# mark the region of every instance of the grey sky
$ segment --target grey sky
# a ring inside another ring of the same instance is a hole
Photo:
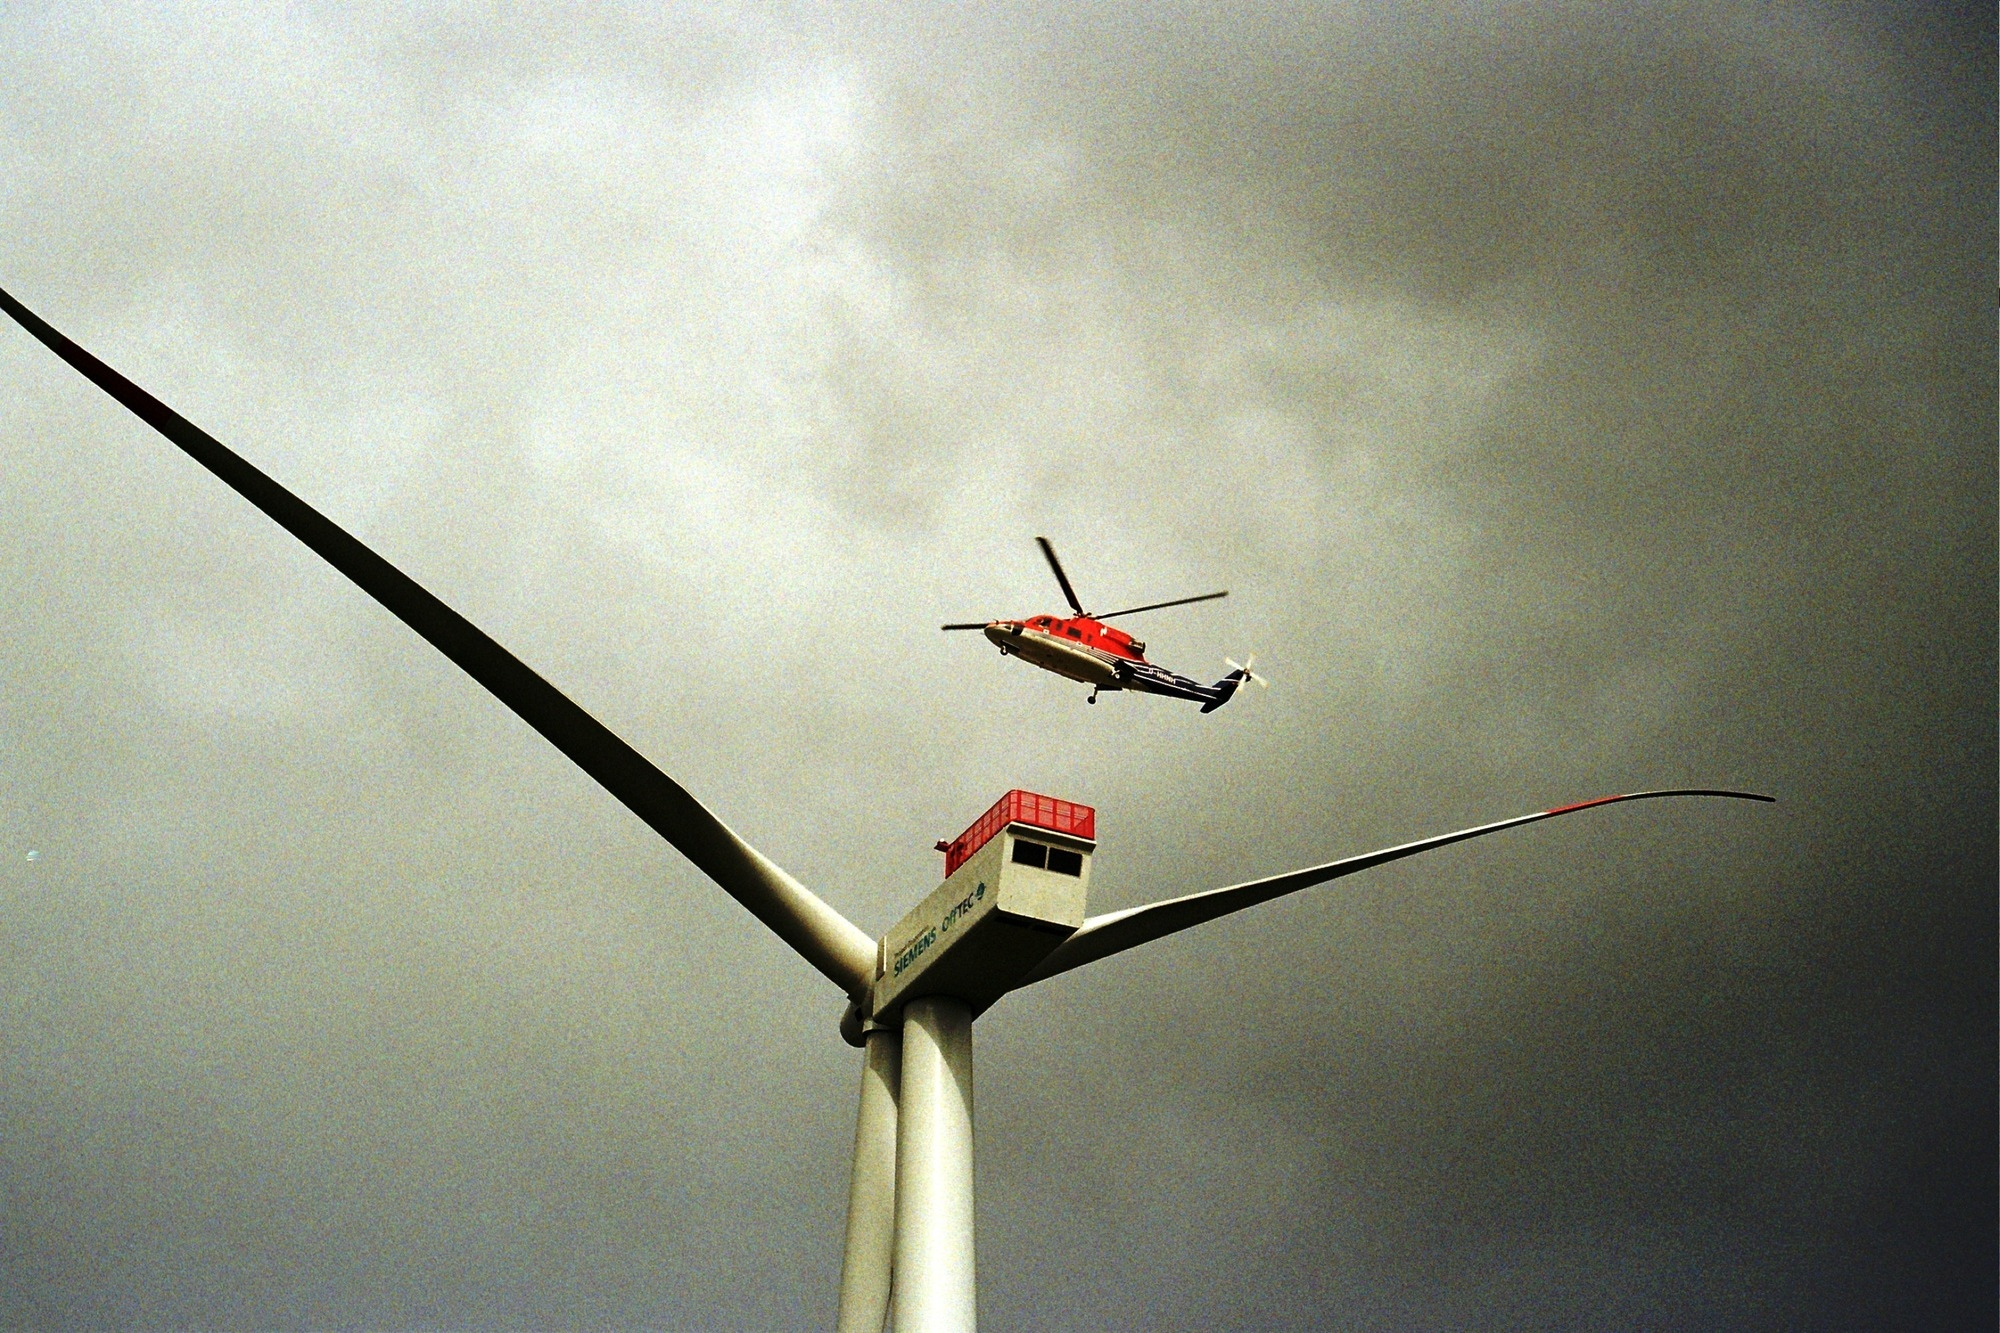
[[[978,1025],[981,1314],[990,1329],[1939,1327],[1992,1316],[1994,1247],[1995,405],[1992,13],[1812,6],[1019,6],[15,7],[0,13],[0,285],[354,531],[561,686],[869,932],[883,931],[941,875],[932,847],[1016,785],[1098,805],[1100,911],[1619,789],[1699,782],[1774,792],[1778,807],[1619,807],[1384,868],[1068,975],[1004,1001]],[[267,521],[20,333],[0,329],[0,1113],[0,1323],[14,1325],[811,1327],[831,1322],[858,1056],[837,1040],[833,989],[505,710]],[[1081,691],[936,624],[1057,608],[1033,535],[1053,538],[1087,602],[1117,605],[1229,587],[1229,600],[1134,619],[1155,660],[1206,679],[1249,651],[1273,682],[1223,711]]]

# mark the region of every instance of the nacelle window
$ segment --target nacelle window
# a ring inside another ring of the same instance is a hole
[[[1050,870],[1056,873],[1072,876],[1081,876],[1082,856],[1076,851],[1051,847],[1039,843],[1017,838],[1013,844],[1012,862]]]

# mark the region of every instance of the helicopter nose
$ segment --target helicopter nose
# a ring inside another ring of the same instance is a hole
[[[1017,622],[1006,622],[996,621],[986,625],[983,632],[990,642],[1003,647],[1013,638],[1019,635],[1022,626]]]

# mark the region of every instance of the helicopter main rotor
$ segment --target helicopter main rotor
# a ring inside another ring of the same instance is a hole
[[[1076,594],[1052,545],[1046,537],[1037,536],[1035,540],[1048,563],[1069,605],[1078,618],[1105,620],[1152,610],[1223,598],[1229,594],[1226,590],[1200,595],[1147,604],[1105,613],[1095,613],[1086,611]],[[983,630],[988,622],[943,624],[942,631]]]
[[[1078,617],[1088,616],[1074,591],[1058,558],[1052,545],[1046,537],[1037,536],[1035,540],[1045,557],[1069,604]]]

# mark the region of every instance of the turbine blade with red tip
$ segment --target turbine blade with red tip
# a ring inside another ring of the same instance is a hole
[[[1018,984],[1023,986],[1286,894],[1457,842],[1602,805],[1663,797],[1723,797],[1769,802],[1776,799],[1762,794],[1714,789],[1676,789],[1629,793],[1599,798],[1440,835],[1251,882],[1203,892],[1089,918]]]

